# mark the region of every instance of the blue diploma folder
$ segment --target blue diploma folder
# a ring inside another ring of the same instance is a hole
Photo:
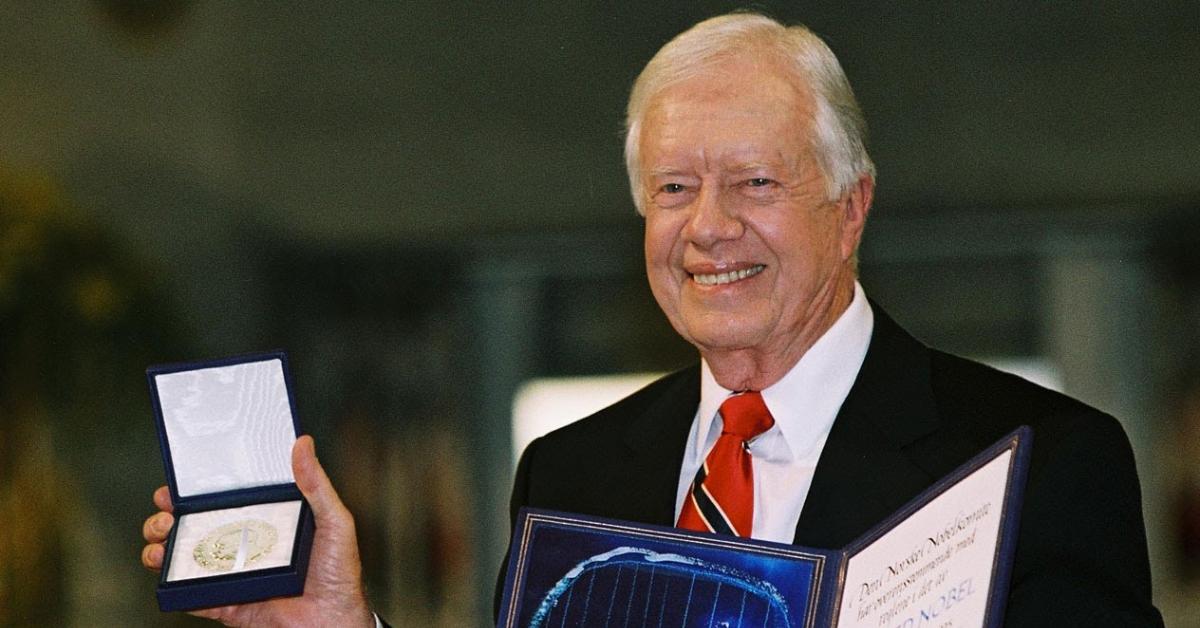
[[[534,509],[522,509],[515,527],[498,625],[506,628],[615,627],[858,627],[911,628],[940,625],[998,627],[1002,622],[1032,436],[1029,427],[1021,427],[957,469],[852,544],[840,550],[817,549]]]

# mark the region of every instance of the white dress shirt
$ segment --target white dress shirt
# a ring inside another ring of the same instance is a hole
[[[838,412],[853,384],[864,360],[873,330],[874,316],[861,287],[856,281],[851,304],[832,326],[777,383],[761,391],[765,403],[775,420],[775,426],[750,442],[754,484],[754,505],[752,538],[788,543],[793,541],[796,527],[811,484],[817,463]],[[722,423],[718,413],[721,403],[733,393],[717,384],[707,363],[702,361],[700,404],[689,434],[680,474],[675,511],[677,521],[695,474],[721,434]]]

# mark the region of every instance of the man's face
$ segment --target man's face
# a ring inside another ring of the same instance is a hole
[[[813,103],[806,87],[793,84],[776,65],[733,60],[703,75],[669,87],[652,100],[643,119],[640,143],[642,190],[645,212],[645,251],[648,275],[654,296],[676,330],[710,359],[718,352],[747,350],[778,356],[799,352],[795,359],[837,318],[853,290],[853,256],[865,218],[865,205],[860,216],[845,202],[828,200],[825,180],[811,150],[810,132]]]

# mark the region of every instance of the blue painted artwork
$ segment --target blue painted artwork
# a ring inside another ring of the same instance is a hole
[[[787,603],[771,583],[731,568],[676,554],[661,554],[637,547],[622,547],[587,559],[567,573],[545,596],[530,622],[530,628],[545,628],[561,626],[586,626],[603,618],[604,625],[634,626],[703,626],[723,628],[759,626],[766,628],[790,628],[794,622]]]
[[[508,615],[501,618],[501,625],[534,628],[598,627],[621,628],[653,628],[664,626],[687,628],[796,628],[809,625],[827,555],[789,546],[746,542],[737,539],[694,535],[673,529],[615,526],[609,522],[532,511],[522,520],[527,539],[521,554],[514,556],[512,568],[520,572],[518,598],[505,605]]]

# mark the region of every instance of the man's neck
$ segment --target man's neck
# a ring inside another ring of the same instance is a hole
[[[723,387],[731,391],[762,390],[777,382],[792,369],[815,343],[826,333],[848,308],[854,297],[854,278],[847,282],[839,284],[822,303],[814,303],[814,314],[807,318],[804,326],[769,346],[728,349],[701,350],[702,355],[709,366],[715,379]]]

